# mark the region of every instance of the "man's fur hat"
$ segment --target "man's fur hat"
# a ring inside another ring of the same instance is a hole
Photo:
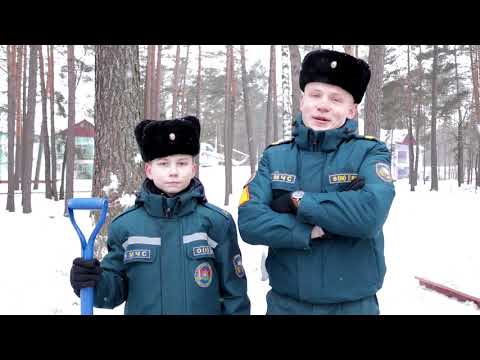
[[[370,79],[371,73],[368,64],[362,60],[345,53],[323,49],[312,51],[305,56],[302,63],[299,79],[300,88],[303,92],[306,85],[310,82],[323,82],[341,87],[352,95],[356,104],[361,102]]]

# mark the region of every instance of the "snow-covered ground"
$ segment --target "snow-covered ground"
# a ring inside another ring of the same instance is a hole
[[[440,192],[429,192],[429,184],[420,184],[415,193],[410,193],[407,179],[396,182],[397,194],[384,230],[387,273],[383,287],[378,294],[382,314],[480,314],[480,310],[472,303],[463,303],[421,287],[415,279],[415,275],[431,279],[480,298],[480,243],[478,233],[477,213],[480,203],[480,193],[467,186],[458,189],[454,181],[440,181]],[[33,193],[32,198],[32,214],[21,213],[21,194],[16,195],[16,213],[5,212],[7,184],[0,184],[0,240],[2,244],[0,255],[0,272],[2,280],[2,289],[0,299],[0,314],[76,314],[80,312],[78,299],[71,289],[69,282],[69,272],[72,260],[80,254],[80,242],[68,218],[63,216],[63,202],[55,202],[45,199],[43,193]],[[236,220],[238,202],[243,185],[250,177],[249,166],[240,166],[233,169],[234,190],[228,207],[223,206],[224,194],[224,167],[201,168],[201,178],[204,183],[209,201],[230,211]],[[248,281],[248,292],[252,305],[252,314],[264,314],[266,310],[265,294],[269,289],[268,281],[262,281],[261,260],[267,249],[262,246],[251,246],[239,240]],[[77,211],[75,216],[82,231],[88,236],[93,228],[87,212]],[[88,197],[91,181],[80,180],[75,183],[75,188],[77,197]],[[94,314],[123,314],[123,305],[113,310],[95,309]]]

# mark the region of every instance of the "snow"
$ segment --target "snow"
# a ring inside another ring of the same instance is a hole
[[[480,314],[476,304],[460,302],[422,287],[413,276],[424,277],[480,298],[480,260],[480,246],[476,211],[480,202],[480,194],[471,185],[458,188],[454,180],[439,181],[440,192],[429,192],[430,183],[421,183],[413,193],[409,191],[408,179],[395,182],[397,194],[384,228],[387,271],[383,288],[378,292],[381,314]],[[42,189],[33,191],[32,198],[32,214],[22,214],[20,191],[15,197],[16,212],[12,213],[5,211],[7,184],[0,184],[0,216],[2,247],[0,255],[0,272],[2,276],[2,295],[0,299],[0,314],[80,314],[79,300],[70,288],[69,275],[72,260],[80,254],[80,241],[68,218],[63,216],[64,203],[45,199]],[[252,314],[264,314],[266,310],[265,295],[270,288],[262,268],[262,257],[266,257],[267,247],[248,245],[238,237],[248,281],[248,292],[252,305]],[[220,166],[200,168],[200,175],[205,187],[208,200],[230,212],[237,221],[237,207],[242,187],[250,177],[249,166],[238,166],[233,169],[234,193],[230,196],[230,206],[223,206],[224,194],[224,168]],[[88,238],[94,226],[86,211],[75,211],[75,220]],[[77,198],[89,196],[91,180],[76,180],[74,184]],[[94,314],[123,314],[122,305],[112,310],[94,308]]]
[[[115,174],[111,173],[110,174],[110,184],[104,186],[102,190],[106,193],[104,194],[109,194],[110,191],[114,191],[118,189],[119,183],[118,177]]]

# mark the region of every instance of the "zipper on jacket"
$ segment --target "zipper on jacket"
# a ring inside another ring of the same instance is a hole
[[[180,257],[182,266],[184,290],[184,314],[191,314],[189,294],[188,287],[188,281],[191,280],[187,278],[187,269],[189,265],[188,262],[189,262],[188,257],[186,253],[185,245],[183,243],[183,233],[184,235],[183,226],[183,222],[181,217],[177,218],[179,231],[180,251]]]

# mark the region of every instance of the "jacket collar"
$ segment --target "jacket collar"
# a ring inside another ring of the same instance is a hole
[[[203,185],[198,178],[194,177],[186,189],[172,197],[167,196],[166,194],[157,189],[151,180],[145,179],[137,196],[135,203],[138,206],[143,206],[149,215],[156,217],[165,217],[170,218],[185,215],[194,211],[198,203],[202,203],[206,202]]]
[[[336,150],[342,141],[351,137],[357,133],[357,121],[352,119],[347,119],[345,123],[342,127],[325,131],[315,131],[312,129],[305,126],[300,112],[296,117],[292,134],[294,138],[295,143],[302,149],[310,151],[322,151],[327,152]]]

